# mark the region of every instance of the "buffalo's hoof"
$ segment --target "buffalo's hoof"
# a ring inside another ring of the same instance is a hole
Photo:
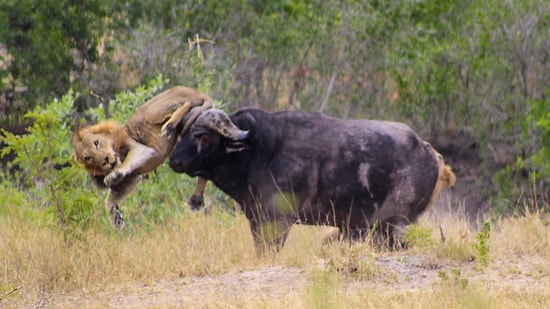
[[[203,197],[201,196],[196,195],[192,195],[189,199],[187,203],[192,210],[199,210],[204,206]]]
[[[118,171],[114,171],[105,176],[104,181],[104,182],[107,187],[111,187],[116,185],[122,181],[124,177],[124,175],[122,172]]]

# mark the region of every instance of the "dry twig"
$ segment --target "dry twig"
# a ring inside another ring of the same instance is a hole
[[[4,300],[8,296],[21,288],[21,286],[18,286],[14,288],[6,293],[1,297],[0,296],[0,301]]]

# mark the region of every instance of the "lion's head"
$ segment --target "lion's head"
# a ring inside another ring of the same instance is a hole
[[[127,136],[124,128],[114,121],[105,121],[95,125],[78,129],[73,138],[74,154],[75,160],[83,165],[88,174],[92,176],[97,176],[106,175],[112,171],[124,158],[125,154],[122,148],[124,141]]]

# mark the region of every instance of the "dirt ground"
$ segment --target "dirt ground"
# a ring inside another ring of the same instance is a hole
[[[294,267],[271,266],[263,268],[229,273],[217,276],[208,276],[200,277],[194,276],[168,280],[159,280],[146,285],[125,286],[93,295],[46,295],[38,302],[30,305],[35,308],[147,308],[170,307],[203,308],[223,304],[238,304],[244,299],[273,299],[297,295],[304,295],[312,271],[311,267],[302,268]],[[338,287],[343,291],[350,291],[362,289],[403,292],[425,289],[444,280],[464,280],[470,284],[481,284],[487,288],[517,292],[528,291],[535,294],[540,289],[548,286],[549,276],[537,277],[537,267],[547,262],[535,257],[525,257],[492,262],[493,266],[480,271],[473,262],[458,264],[445,263],[427,264],[425,256],[415,256],[405,253],[375,256],[374,266],[385,274],[368,279],[359,279],[349,275],[342,275]],[[325,268],[325,261],[319,260],[314,268]],[[9,308],[11,303],[5,303]],[[513,272],[508,269],[518,270]]]

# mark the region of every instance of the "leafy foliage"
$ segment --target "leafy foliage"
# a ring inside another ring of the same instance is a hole
[[[173,83],[206,88],[212,98],[222,98],[228,110],[250,105],[270,109],[298,109],[320,111],[340,117],[392,119],[408,123],[423,136],[430,137],[459,130],[476,140],[482,158],[484,191],[500,212],[515,208],[535,181],[539,200],[547,197],[548,172],[544,167],[548,153],[544,135],[547,129],[544,112],[548,107],[546,88],[550,87],[550,63],[547,50],[550,43],[547,31],[550,20],[550,5],[544,0],[520,1],[475,0],[459,1],[341,1],[250,1],[208,0],[195,2],[170,0],[154,1],[89,1],[83,4],[68,0],[40,3],[25,1],[4,1],[0,8],[7,18],[0,18],[0,54],[6,70],[0,66],[0,83],[11,85],[0,100],[0,109],[11,112],[0,116],[0,122],[14,114],[22,114],[37,102],[48,102],[50,97],[63,95],[69,86],[84,93],[75,104],[83,108],[102,104],[108,117],[113,96],[122,89],[133,89],[147,83],[161,74]],[[28,86],[30,91],[16,92],[22,86]],[[34,99],[48,96],[48,100]]]
[[[71,85],[79,85],[81,78],[85,79],[86,71],[98,58],[99,37],[103,34],[103,18],[107,16],[102,0],[83,1],[64,0],[52,1],[45,1],[19,0],[17,1],[3,1],[0,5],[0,11],[2,23],[0,30],[0,41],[6,49],[7,55],[0,53],[0,59],[3,63],[1,69],[3,73],[0,77],[0,88],[8,93],[6,105],[2,108],[4,113],[21,114],[33,107],[35,102],[46,101],[65,94]],[[23,89],[17,93],[16,88]],[[73,81],[70,80],[73,73]]]
[[[89,227],[93,222],[96,201],[86,184],[86,179],[72,159],[71,139],[72,135],[70,116],[75,94],[71,91],[59,100],[55,100],[44,107],[37,107],[34,111],[27,113],[26,117],[32,120],[33,124],[27,128],[28,134],[21,136],[15,135],[3,129],[0,142],[7,144],[1,151],[2,157],[12,151],[16,157],[10,164],[15,171],[14,177],[20,181],[20,188],[28,192],[30,199],[37,202],[34,207],[37,211],[42,211],[56,218],[58,225],[66,237],[77,236],[80,230]],[[35,203],[15,203],[8,206],[16,208],[25,205],[31,205]]]
[[[474,248],[476,249],[477,253],[476,259],[480,266],[484,267],[488,266],[489,259],[488,255],[490,250],[490,247],[488,243],[490,237],[490,233],[491,227],[490,221],[486,221],[483,225],[481,230],[476,236],[477,242],[473,244]]]
[[[533,154],[530,159],[534,170],[539,171],[537,175],[548,183],[550,183],[550,108],[550,102],[548,98],[550,94],[550,86],[547,90],[547,99],[538,100],[534,105],[531,111],[530,119],[530,123],[534,124],[534,128],[530,126],[527,130],[527,134],[530,138],[533,135],[540,135],[540,147]]]

